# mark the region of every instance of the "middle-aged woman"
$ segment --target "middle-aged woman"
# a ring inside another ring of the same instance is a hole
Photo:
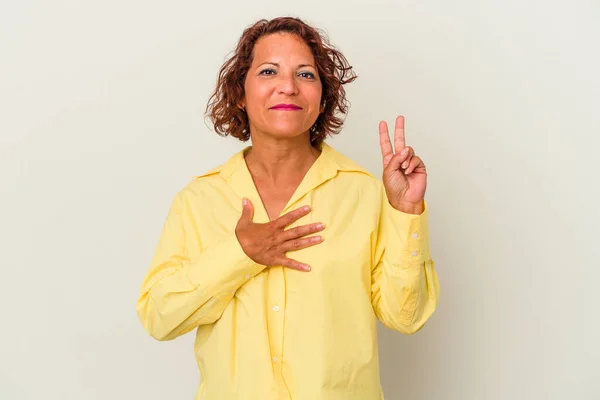
[[[137,303],[137,311],[144,328],[157,340],[170,340],[196,329],[195,353],[202,379],[196,400],[366,400],[383,398],[379,374],[376,320],[407,335],[418,331],[433,313],[439,297],[439,284],[429,249],[427,206],[424,200],[427,174],[425,164],[405,142],[404,117],[396,118],[393,147],[384,121],[378,126],[384,168],[382,181],[323,141],[340,130],[347,103],[342,85],[356,78],[343,55],[328,44],[323,35],[297,18],[262,20],[245,30],[232,57],[223,66],[208,110],[217,132],[253,143],[221,165],[194,179],[175,196]]]

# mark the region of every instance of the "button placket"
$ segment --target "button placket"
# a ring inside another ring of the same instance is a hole
[[[270,333],[270,342],[272,361],[274,367],[274,371],[282,387],[285,387],[282,380],[283,345],[285,298],[285,272],[283,267],[271,267],[268,272],[268,297],[269,305],[267,319],[268,326]]]

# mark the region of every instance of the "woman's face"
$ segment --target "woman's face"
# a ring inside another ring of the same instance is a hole
[[[276,33],[260,38],[253,48],[253,60],[245,80],[245,97],[242,104],[246,109],[248,115],[251,135],[266,135],[278,138],[291,138],[306,134],[319,116],[322,91],[321,83],[311,50],[301,38],[288,33]]]

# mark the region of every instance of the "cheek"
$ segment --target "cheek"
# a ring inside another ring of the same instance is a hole
[[[317,111],[319,111],[321,103],[322,95],[322,91],[321,87],[313,88],[313,89],[311,93],[311,100],[315,105],[317,109]]]
[[[272,91],[267,87],[263,85],[259,87],[254,87],[246,97],[249,103],[250,107],[259,112],[264,112],[269,105],[269,100],[271,96]]]
[[[264,101],[265,94],[268,89],[265,84],[260,84],[252,79],[248,79],[245,84],[244,89],[244,95],[247,103],[246,106],[249,107],[254,107]]]

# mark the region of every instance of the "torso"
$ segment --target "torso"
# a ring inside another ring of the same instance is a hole
[[[320,153],[319,151],[314,157],[312,163],[304,167],[304,170],[292,176],[285,182],[276,186],[272,183],[258,175],[253,169],[251,163],[247,163],[247,167],[252,177],[255,186],[261,199],[270,221],[277,219],[301,183],[304,177]]]
[[[260,182],[260,180],[256,180],[255,185],[259,194],[270,221],[272,221],[278,218],[299,185],[301,180],[284,188],[277,188]]]

